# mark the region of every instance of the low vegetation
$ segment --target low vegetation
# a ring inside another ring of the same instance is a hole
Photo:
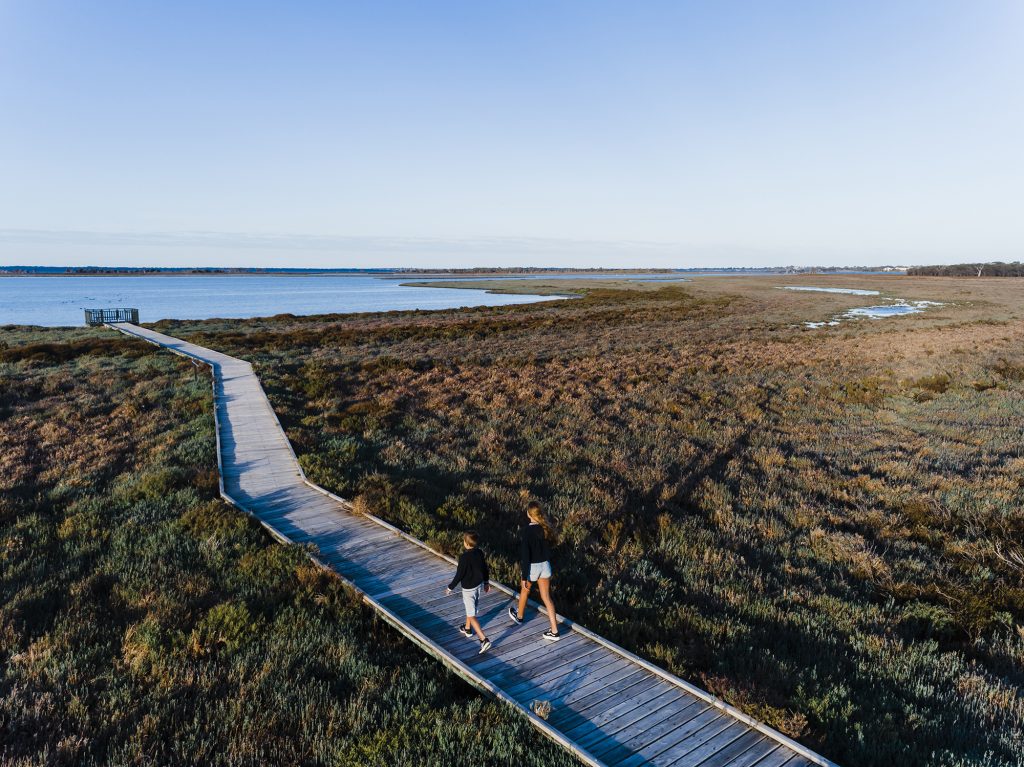
[[[1021,765],[1024,730],[1024,548],[1023,358],[1019,300],[1008,294],[943,294],[906,278],[876,278],[882,290],[947,304],[921,316],[810,330],[801,325],[862,298],[790,293],[759,277],[634,290],[591,287],[583,299],[496,309],[272,319],[250,322],[163,323],[164,330],[253,360],[310,477],[445,550],[454,552],[461,529],[479,528],[499,578],[515,582],[515,538],[525,497],[546,500],[564,535],[557,554],[556,599],[572,617],[702,686],[846,765]],[[863,284],[868,278],[834,278],[827,284]]]
[[[7,765],[295,765],[492,764],[567,765],[576,763],[504,707],[482,698],[379,621],[332,576],[316,568],[300,549],[275,545],[256,523],[218,500],[209,379],[181,359],[103,330],[51,330],[7,327],[0,357],[0,686],[0,763]]]
[[[461,530],[478,528],[499,579],[516,581],[515,541],[526,497],[544,499],[560,527],[555,598],[566,613],[848,766],[1024,766],[1024,451],[1024,329],[1021,298],[999,281],[937,289],[931,280],[855,277],[806,278],[808,284],[866,287],[946,305],[920,315],[810,330],[801,324],[856,305],[859,297],[780,291],[769,277],[727,278],[642,289],[589,285],[583,298],[515,307],[159,324],[160,329],[253,361],[310,478],[449,552],[456,551]],[[48,352],[40,360],[15,348],[65,339],[41,331],[11,336],[0,398],[5,413],[4,566],[4,741],[8,760],[175,761],[194,754],[297,763],[383,762],[500,764],[517,762],[527,741],[537,763],[567,761],[503,710],[476,697],[355,605],[337,583],[215,501],[207,382],[173,357],[149,351]],[[488,721],[489,735],[475,740],[464,726],[468,719]],[[83,330],[60,343],[93,337]]]

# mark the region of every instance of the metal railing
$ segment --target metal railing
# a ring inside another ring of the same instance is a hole
[[[126,322],[138,324],[139,320],[139,310],[135,308],[106,308],[102,309],[84,309],[86,325],[94,326],[117,322]]]

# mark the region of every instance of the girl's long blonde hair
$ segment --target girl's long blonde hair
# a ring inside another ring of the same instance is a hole
[[[530,501],[527,507],[527,515],[530,520],[540,525],[545,538],[549,544],[554,545],[557,541],[557,536],[555,531],[544,512],[541,504],[537,501]]]

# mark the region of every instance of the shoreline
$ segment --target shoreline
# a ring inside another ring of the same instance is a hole
[[[544,278],[511,280],[498,278],[491,280],[443,280],[401,283],[400,287],[435,288],[481,290],[493,294],[549,296],[559,296],[567,298],[576,298],[582,296],[589,289],[616,289],[657,290],[666,285],[674,285],[685,284],[683,280],[670,279],[647,281],[616,278],[579,280],[570,276],[551,280],[563,284],[552,284]]]
[[[652,277],[634,271],[629,278],[611,274],[563,273],[543,277],[497,276],[470,278],[461,275],[448,279],[381,279],[376,273],[334,273],[342,278],[321,282],[325,289],[339,282],[348,282],[353,298],[329,304],[320,296],[298,304],[293,299],[281,302],[268,294],[265,304],[252,300],[238,301],[238,307],[223,306],[213,314],[201,310],[193,312],[182,306],[170,308],[162,301],[140,305],[148,319],[201,320],[215,318],[248,321],[288,314],[302,317],[332,314],[373,314],[381,312],[433,312],[462,307],[501,306],[511,303],[524,304],[574,298],[608,290],[626,290],[636,293],[680,289],[706,296],[745,292],[757,286],[795,284],[830,285],[838,287],[875,287],[910,300],[934,300],[932,291],[917,290],[924,282],[949,283],[949,278],[916,278],[909,285],[905,275],[890,273],[854,274],[702,273],[691,278],[660,273]],[[143,281],[90,282],[99,293],[74,299],[70,306],[132,305],[133,286],[147,283]],[[55,306],[52,317],[33,312],[9,316],[4,325],[47,327],[79,327],[80,315]],[[219,276],[226,279],[206,284],[201,280],[179,280],[174,284],[188,288],[184,293],[207,292],[204,287],[236,282],[230,278],[241,276],[314,276],[302,274],[235,273]],[[465,300],[452,297],[447,303],[429,298],[412,301],[405,288],[469,291]],[[396,295],[391,301],[372,306],[356,297],[364,288]],[[857,307],[833,296],[828,316],[808,316],[808,322],[829,319],[837,312]],[[274,283],[271,279],[265,283],[249,281],[236,283],[236,292],[244,296],[259,286]],[[27,294],[15,281],[8,281],[9,294],[23,300]],[[34,291],[49,295],[56,282],[38,281]],[[100,298],[104,286],[122,285],[106,299]],[[159,281],[152,282],[151,289],[163,294]],[[167,276],[163,273],[130,275],[140,277]],[[70,294],[79,292],[68,282]],[[1002,281],[982,278],[982,282]],[[296,285],[282,279],[284,285]]]
[[[452,294],[433,295],[406,289],[405,285],[392,282],[373,285],[368,282],[358,284],[352,279],[346,283],[325,284],[326,290],[314,290],[313,299],[299,303],[275,297],[275,292],[286,298],[293,294],[290,287],[278,292],[271,281],[267,291],[257,290],[254,283],[246,283],[252,291],[235,283],[233,291],[236,295],[263,296],[265,301],[240,300],[211,313],[195,307],[202,297],[220,289],[228,290],[231,283],[210,283],[211,288],[199,288],[196,282],[169,292],[181,298],[174,307],[164,300],[147,302],[145,283],[136,296],[130,284],[121,283],[121,289],[107,291],[93,282],[95,296],[78,298],[50,306],[51,314],[45,317],[35,305],[22,305],[29,313],[17,313],[17,302],[0,312],[0,327],[81,328],[81,310],[86,307],[109,306],[135,306],[141,310],[146,324],[165,320],[192,321],[219,319],[240,321],[265,320],[282,315],[293,315],[297,317],[443,311],[549,302],[579,294],[523,291],[491,291],[470,281],[464,287],[476,292],[457,297]],[[18,284],[11,282],[6,293],[22,297],[35,293],[52,295],[51,284],[35,283],[36,288],[26,291],[33,283]],[[149,296],[169,294],[163,288],[149,283]],[[444,286],[428,281],[423,287],[436,288]],[[329,295],[332,300],[328,304],[318,295]],[[108,299],[95,298],[109,292]],[[79,290],[68,287],[68,295]],[[135,277],[153,277],[158,275],[146,274]],[[280,277],[264,274],[247,276]],[[231,278],[243,275],[220,275]],[[69,313],[70,305],[78,308]],[[344,275],[346,279],[359,275]]]

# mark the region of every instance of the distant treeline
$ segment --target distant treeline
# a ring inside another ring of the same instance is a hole
[[[1018,262],[1009,263],[999,262],[985,263],[943,265],[910,267],[906,272],[910,276],[986,277],[1024,277],[1024,263]]]

